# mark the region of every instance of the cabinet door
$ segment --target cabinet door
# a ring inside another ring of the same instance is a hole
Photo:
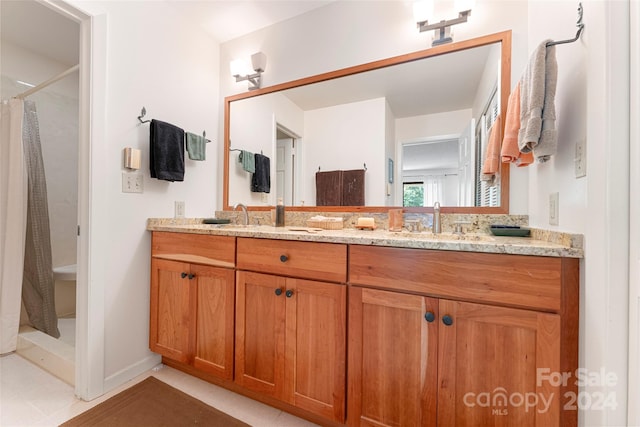
[[[285,382],[287,389],[285,393],[293,405],[340,423],[344,422],[345,412],[346,336],[346,286],[321,282],[298,279],[286,279],[286,357]]]
[[[349,289],[348,400],[348,425],[356,426],[432,426],[436,424],[437,380],[438,304],[436,299],[385,291],[353,287]]]
[[[284,398],[285,331],[285,309],[286,305],[285,286],[285,278],[276,276],[242,271],[237,271],[236,282],[236,330],[235,381],[243,387],[280,399]]]
[[[560,320],[558,315],[518,309],[503,308],[477,304],[440,300],[438,402],[438,426],[533,426],[546,427],[559,426],[560,390],[543,376],[539,377],[538,368],[553,374],[560,373]]]
[[[193,366],[199,370],[213,374],[219,377],[231,380],[233,376],[234,309],[234,283],[235,275],[234,270],[204,266],[192,265],[191,272],[196,280],[196,291],[195,336]]]
[[[189,342],[191,302],[196,300],[191,299],[191,292],[193,281],[187,277],[191,267],[186,263],[157,259],[152,259],[150,307],[150,349],[155,352],[174,360],[187,363],[189,358]]]

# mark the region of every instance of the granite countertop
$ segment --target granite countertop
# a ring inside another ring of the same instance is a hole
[[[154,218],[147,220],[147,230],[244,237],[316,242],[352,244],[442,250],[512,254],[540,256],[583,258],[582,239],[580,235],[566,235],[558,236],[544,230],[532,230],[532,237],[501,237],[479,233],[467,233],[461,236],[445,232],[435,235],[430,232],[409,232],[405,230],[397,233],[381,229],[373,230],[361,230],[350,228],[338,230],[325,230],[314,232],[290,230],[297,227],[277,227],[266,225],[243,226],[234,224],[218,225],[203,224],[196,219],[184,220]]]

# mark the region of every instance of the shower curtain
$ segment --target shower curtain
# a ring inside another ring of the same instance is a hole
[[[2,161],[0,209],[0,260],[2,267],[0,326],[1,354],[14,351],[16,347],[20,313],[20,291],[29,318],[34,327],[54,337],[59,338],[55,308],[50,234],[46,187],[36,109],[33,102],[14,99],[2,104]]]
[[[27,179],[23,156],[22,128],[24,111],[22,100],[14,99],[8,101],[3,101],[0,107],[0,217],[0,355],[16,350],[17,339],[20,317],[21,288],[23,276],[23,265],[26,229],[27,193]]]

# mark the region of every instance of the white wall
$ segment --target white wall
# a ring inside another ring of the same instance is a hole
[[[316,196],[315,181],[315,173],[320,166],[321,171],[362,169],[364,164],[368,167],[365,176],[365,204],[373,206],[385,206],[386,161],[385,157],[386,137],[385,123],[386,101],[383,97],[371,100],[306,111],[304,115],[304,170],[314,172],[305,176],[302,185],[303,192],[302,197],[306,205],[315,205]],[[368,146],[366,150],[359,149],[364,145]]]
[[[581,233],[585,235],[585,258],[582,265],[580,366],[592,372],[603,370],[618,376],[614,385],[596,384],[580,389],[593,399],[600,393],[609,396],[611,392],[617,407],[585,407],[580,413],[580,425],[599,426],[626,426],[628,267],[628,154],[629,150],[628,93],[628,1],[583,1],[586,27],[582,38],[576,43],[558,46],[556,52],[559,68],[556,101],[558,138],[558,154],[545,164],[529,166],[529,213],[531,226]],[[543,40],[549,38],[561,39],[573,37],[577,3],[560,1],[530,1],[529,6],[530,52]],[[587,177],[576,179],[574,173],[575,146],[578,141],[587,139]],[[551,192],[559,192],[560,207],[558,227],[548,225],[548,197]]]
[[[363,63],[424,49],[431,46],[432,32],[419,33],[414,22],[411,2],[397,1],[337,1],[308,13],[222,44],[220,48],[220,89],[223,97],[246,90],[246,83],[236,83],[230,74],[229,63],[232,59],[245,58],[258,51],[264,52],[268,58],[267,68],[263,76],[263,87]],[[512,66],[516,69],[522,69],[527,60],[527,3],[523,1],[501,0],[478,1],[478,7],[474,10],[469,22],[455,27],[455,41],[511,29],[513,34]],[[511,179],[511,213],[526,213],[527,197],[521,197],[526,187],[526,173],[512,168]],[[457,16],[452,2],[442,2],[453,16]],[[222,178],[222,166],[219,172],[220,182]],[[222,205],[220,196],[218,206]]]
[[[72,0],[71,4],[91,15],[106,15],[107,27],[105,44],[107,62],[105,81],[93,81],[93,88],[104,88],[105,133],[92,148],[92,231],[89,287],[92,293],[104,292],[104,364],[105,390],[115,387],[159,360],[148,349],[150,259],[150,233],[144,229],[147,217],[172,217],[174,200],[185,201],[187,217],[212,216],[220,185],[215,184],[220,142],[215,137],[218,133],[218,45],[214,40],[191,23],[177,19],[173,10],[163,2],[92,2]],[[207,160],[203,162],[186,161],[185,181],[173,183],[151,179],[149,175],[149,124],[138,125],[137,117],[143,105],[147,110],[147,117],[171,122],[189,131],[200,133],[205,129],[213,141],[207,148]],[[144,176],[144,194],[121,193],[122,151],[125,146],[142,149],[142,172]],[[105,52],[94,52],[98,57]]]

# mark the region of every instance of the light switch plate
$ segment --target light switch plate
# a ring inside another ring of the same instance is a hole
[[[559,193],[555,192],[550,194],[549,199],[549,225],[559,225]]]
[[[185,216],[185,202],[183,201],[175,201],[174,204],[174,217],[177,218],[184,218]]]
[[[122,193],[143,193],[143,176],[141,173],[133,172],[122,172]]]

